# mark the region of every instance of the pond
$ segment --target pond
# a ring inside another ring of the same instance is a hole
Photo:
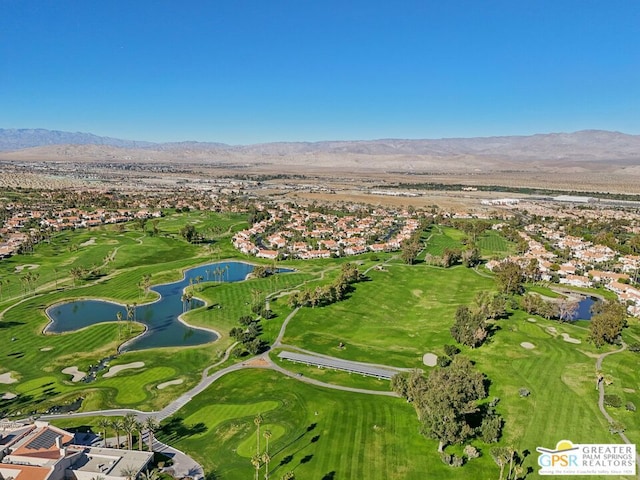
[[[598,300],[596,297],[586,296],[581,299],[578,304],[578,308],[574,317],[575,320],[590,320],[592,316],[591,308]]]
[[[199,300],[193,299],[189,302],[183,298],[184,289],[190,285],[208,281],[233,282],[243,281],[255,266],[240,262],[219,262],[196,267],[185,271],[184,278],[177,282],[154,286],[150,289],[160,294],[160,299],[152,303],[135,306],[133,314],[134,320],[145,325],[146,331],[141,335],[122,345],[120,351],[133,351],[159,347],[190,346],[199,345],[211,342],[218,338],[215,332],[202,328],[190,326],[180,320],[179,316],[185,311],[205,305]],[[60,333],[72,331],[88,326],[100,323],[117,321],[118,311],[122,316],[122,328],[128,328],[126,307],[121,304],[99,300],[78,300],[49,307],[46,312],[51,321],[45,329],[45,333]],[[290,270],[279,269],[278,272]]]

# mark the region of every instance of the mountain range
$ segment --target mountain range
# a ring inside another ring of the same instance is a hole
[[[0,151],[13,151],[36,147],[59,145],[91,145],[108,146],[129,149],[140,149],[166,151],[187,149],[192,150],[229,151],[252,153],[287,154],[296,153],[303,154],[317,151],[330,153],[385,154],[424,154],[445,156],[464,154],[534,157],[574,157],[582,155],[586,158],[640,158],[640,135],[630,135],[618,132],[598,130],[584,130],[572,133],[554,133],[525,136],[510,136],[428,139],[395,139],[305,142],[279,142],[234,146],[222,143],[188,141],[159,143],[133,140],[126,140],[80,132],[70,132],[42,129],[0,129]]]

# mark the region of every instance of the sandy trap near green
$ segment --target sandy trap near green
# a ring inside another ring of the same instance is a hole
[[[9,384],[16,383],[18,380],[14,378],[13,379],[12,372],[6,372],[8,373],[1,374],[0,377],[0,383],[5,384]]]
[[[86,375],[86,373],[79,370],[77,366],[70,366],[72,367],[67,367],[61,371],[64,374],[71,375],[72,377],[71,381],[75,383],[81,381]]]
[[[162,384],[157,385],[157,389],[161,390],[173,385],[178,385],[183,383],[185,379],[180,378],[176,379],[161,383]]]
[[[134,362],[127,364],[110,367],[109,371],[103,375],[103,378],[109,378],[114,376],[120,372],[124,370],[131,369],[135,369],[139,368],[144,367],[145,363],[140,361]]]

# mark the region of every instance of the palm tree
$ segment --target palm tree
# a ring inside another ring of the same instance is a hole
[[[107,417],[103,417],[98,420],[97,424],[98,426],[101,430],[103,440],[106,447],[106,429],[112,425],[112,423]]]
[[[121,311],[118,311],[116,315],[118,324],[118,338],[120,341],[121,335],[121,324],[123,316]]]
[[[128,413],[123,420],[123,429],[127,435],[127,445],[129,450],[133,449],[133,444],[132,446],[133,438],[133,433],[136,428],[135,424],[137,423],[134,414]]]
[[[143,437],[142,433],[144,425],[142,422],[136,421],[135,420],[134,427],[134,428],[138,435],[138,447],[139,451],[142,451],[143,447]]]
[[[158,480],[160,477],[157,469],[153,469],[150,471],[142,472],[141,475],[141,479],[144,480]]]
[[[154,437],[154,432],[158,430],[159,425],[155,417],[147,417],[144,423],[144,426],[147,430],[148,434],[148,448],[151,453],[153,445]]]
[[[255,469],[255,480],[259,480],[259,470],[261,465],[260,456],[256,454],[252,457],[251,462]]]
[[[120,474],[125,477],[126,477],[127,480],[133,480],[136,476],[138,474],[138,470],[134,467],[130,465],[127,465],[120,470]]]
[[[264,452],[261,457],[261,460],[264,462],[265,466],[265,474],[264,476],[265,480],[268,480],[269,476],[269,467],[270,457],[268,453]]]
[[[115,430],[116,436],[116,448],[120,448],[120,438],[119,436],[120,432],[123,428],[123,423],[122,419],[118,418],[117,418],[113,420],[112,419],[111,425],[114,430]]]
[[[256,425],[257,429],[257,447],[256,454],[259,455],[260,453],[260,426],[263,421],[263,417],[259,414],[254,418],[254,424]]]
[[[269,430],[265,430],[263,434],[263,435],[266,440],[266,444],[265,453],[269,454],[269,440],[272,436],[272,434]]]

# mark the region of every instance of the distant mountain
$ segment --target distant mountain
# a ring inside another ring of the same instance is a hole
[[[75,132],[70,132],[42,129],[0,129],[0,151],[13,151],[28,148],[45,146],[50,145],[105,145],[126,148],[144,148],[156,145],[150,142],[125,140],[107,137],[103,137],[88,133]]]
[[[459,161],[467,166],[486,161],[494,163],[513,162],[620,162],[640,165],[640,136],[600,130],[587,130],[571,133],[556,133],[522,136],[428,139],[423,140],[387,139],[360,141],[285,142],[235,146],[220,143],[200,142],[157,143],[102,137],[87,133],[76,133],[38,129],[0,129],[0,152],[13,152],[1,154],[4,159],[34,158],[97,160],[166,161],[209,161],[243,162],[266,161],[278,163],[304,163],[331,158],[336,159],[359,158],[358,162],[375,164],[381,167],[386,162],[389,167],[394,161],[416,166],[423,162]]]

